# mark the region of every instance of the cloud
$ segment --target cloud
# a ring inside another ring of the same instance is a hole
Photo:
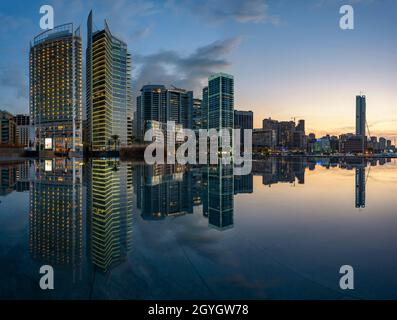
[[[147,26],[147,27],[140,29],[134,30],[128,40],[129,41],[136,41],[147,37],[152,33],[153,29],[153,27],[151,26]]]
[[[192,0],[169,0],[167,3],[168,6],[182,12],[187,9],[191,13],[203,16],[209,20],[215,22],[221,22],[231,20],[241,23],[255,23],[266,22],[274,24],[278,24],[280,19],[276,16],[269,15],[267,0],[251,0],[247,1],[235,0],[219,0],[215,1],[211,0],[204,0],[200,1]]]
[[[200,92],[210,74],[225,70],[230,64],[226,57],[230,53],[238,46],[241,40],[239,37],[235,37],[217,41],[205,46],[197,48],[193,53],[187,56],[183,56],[175,51],[161,51],[157,53],[145,56],[135,55],[134,60],[138,67],[137,69],[138,75],[134,82],[138,91],[145,84],[154,83],[158,84],[173,85],[195,91],[196,93]]]
[[[17,99],[22,98],[28,98],[28,89],[27,80],[25,76],[23,75],[21,66],[15,65],[9,65],[11,66],[6,66],[0,69],[0,85],[3,87],[7,87],[15,90]]]

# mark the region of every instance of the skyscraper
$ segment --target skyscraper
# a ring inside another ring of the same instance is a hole
[[[222,129],[228,129],[230,132],[230,141],[233,142],[233,135],[232,130],[234,127],[234,76],[223,73],[218,73],[209,77],[208,88],[208,129],[217,129],[218,131]]]
[[[46,149],[54,151],[63,150],[82,151],[82,41],[80,35],[80,28],[74,29],[71,23],[58,26],[51,30],[45,31],[34,38],[30,48],[30,110],[31,120],[36,132],[36,143],[40,150]]]
[[[144,85],[141,90],[141,95],[137,97],[137,114],[136,125],[137,135],[141,141],[143,141],[144,133],[149,129],[155,128],[165,133],[166,129],[166,124],[169,120],[175,122],[177,131],[183,128],[192,128],[193,124],[194,101],[193,96],[193,92],[183,89],[174,87],[170,88],[167,88],[163,85]]]
[[[201,128],[205,130],[208,129],[208,102],[209,104],[208,98],[209,100],[208,93],[208,86],[207,86],[203,88],[202,93],[202,103],[201,107],[202,111],[202,124]]]
[[[365,142],[366,132],[365,128],[366,124],[366,96],[362,95],[358,95],[360,96],[356,96],[356,135],[361,137],[362,141],[362,152],[364,152],[365,146]]]
[[[86,82],[87,92],[86,97],[87,119],[87,136],[89,148],[94,151],[101,151],[110,149],[114,147],[126,146],[131,140],[131,125],[127,122],[132,118],[131,57],[127,50],[127,44],[117,38],[111,33],[106,21],[104,29],[99,31],[93,31],[93,19],[91,10],[87,23],[88,42],[86,54],[86,73],[87,71]]]

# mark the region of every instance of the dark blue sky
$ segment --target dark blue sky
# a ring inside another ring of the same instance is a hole
[[[368,120],[372,133],[397,138],[397,104],[394,95],[397,82],[397,46],[395,33],[397,29],[397,0],[247,0],[170,0],[166,1],[146,0],[121,0],[21,1],[1,1],[0,15],[3,25],[0,31],[1,48],[0,71],[0,109],[7,109],[13,112],[28,112],[28,61],[29,41],[40,32],[39,23],[40,18],[39,9],[41,5],[50,4],[55,8],[55,25],[71,22],[82,26],[84,44],[86,19],[90,9],[94,9],[94,19],[99,29],[103,24],[103,19],[107,18],[112,32],[127,42],[133,57],[133,75],[135,89],[148,82],[170,84],[195,90],[197,97],[201,97],[201,89],[210,73],[224,71],[234,74],[236,85],[236,108],[254,111],[256,127],[265,116],[287,120],[293,117],[306,118],[308,129],[320,134],[351,132],[354,126],[355,95],[362,91],[368,96]],[[345,32],[339,28],[339,6],[351,3],[355,10],[355,30]]]

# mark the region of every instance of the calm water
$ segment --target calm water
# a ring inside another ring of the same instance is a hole
[[[92,160],[84,165],[80,159],[0,163],[0,299],[32,298],[37,299],[254,299],[397,299],[397,212],[396,208],[397,164],[396,160],[367,163],[357,160],[350,163],[331,163],[327,159],[310,161],[273,159],[254,163],[252,175],[234,178],[230,167],[199,167],[147,166],[110,160]],[[42,291],[39,287],[39,267],[47,263],[55,269],[55,290]],[[347,292],[339,288],[339,268],[345,264],[353,266],[355,273],[355,289]]]

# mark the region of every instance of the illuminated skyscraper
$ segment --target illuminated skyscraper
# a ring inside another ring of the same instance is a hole
[[[82,151],[82,43],[79,27],[75,31],[72,24],[64,24],[42,33],[34,38],[30,48],[30,110],[31,120],[36,132],[36,142],[40,149],[57,151],[69,149],[73,151]]]
[[[98,31],[93,31],[93,20],[91,11],[87,20],[88,42],[86,54],[86,97],[87,119],[87,137],[90,150],[101,151],[126,145],[131,142],[132,132],[132,114],[131,61],[131,57],[127,50],[127,44],[117,38],[111,33],[105,20],[105,29]]]

